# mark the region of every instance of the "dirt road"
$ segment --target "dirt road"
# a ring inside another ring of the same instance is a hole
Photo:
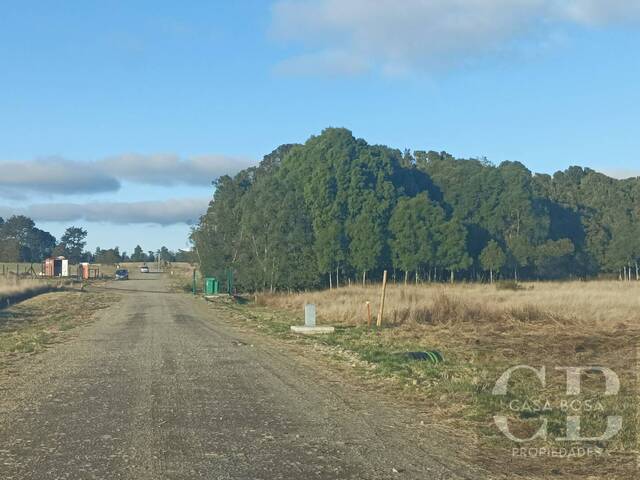
[[[91,479],[401,479],[482,478],[454,460],[457,444],[445,435],[420,424],[419,413],[375,398],[324,373],[322,368],[278,346],[273,340],[238,330],[221,319],[222,314],[204,302],[184,294],[168,293],[166,277],[149,274],[107,286],[124,297],[119,303],[98,314],[95,323],[80,330],[76,339],[22,363],[15,375],[0,386],[0,479]]]

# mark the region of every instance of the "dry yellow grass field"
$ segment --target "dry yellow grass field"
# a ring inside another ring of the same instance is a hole
[[[59,282],[47,280],[27,279],[5,278],[0,277],[0,307],[6,306],[2,303],[5,299],[9,299],[15,296],[20,295],[30,296],[47,291],[56,286]]]
[[[431,324],[467,322],[501,322],[520,321],[541,323],[562,328],[573,328],[577,325],[587,328],[617,328],[620,324],[631,325],[640,324],[640,282],[595,281],[590,282],[540,283],[521,284],[521,288],[515,291],[482,284],[434,285],[388,285],[385,306],[385,323],[398,326],[406,323]],[[365,287],[348,287],[339,289],[291,294],[262,294],[257,296],[258,303],[281,309],[300,312],[306,302],[317,304],[319,320],[331,323],[354,325],[366,323],[366,302],[370,301],[374,318],[378,308],[380,297],[380,286]]]

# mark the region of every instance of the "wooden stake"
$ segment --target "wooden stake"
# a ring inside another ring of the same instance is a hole
[[[378,313],[377,322],[377,327],[381,327],[383,319],[384,307],[386,293],[387,277],[387,270],[385,270],[383,274],[383,281],[382,288],[380,305]]]
[[[367,301],[366,303],[367,309],[367,326],[370,328],[372,324],[371,306],[370,302]]]

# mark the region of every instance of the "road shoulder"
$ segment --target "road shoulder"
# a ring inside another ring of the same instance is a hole
[[[434,472],[434,478],[500,478],[474,466],[476,452],[474,438],[454,426],[435,422],[433,413],[413,390],[394,378],[384,378],[370,373],[372,366],[347,350],[322,344],[305,338],[283,335],[271,326],[261,322],[253,316],[249,310],[222,301],[205,303],[216,323],[222,323],[237,335],[238,348],[256,348],[268,353],[273,364],[281,364],[293,378],[297,378],[325,391],[336,400],[336,414],[343,416],[346,423],[351,418],[358,418],[376,433],[382,444],[397,452],[401,452],[405,465],[412,465],[413,469],[426,469],[437,464],[448,473],[441,477]],[[402,473],[404,467],[400,465],[394,469]],[[376,451],[372,445],[371,455]]]

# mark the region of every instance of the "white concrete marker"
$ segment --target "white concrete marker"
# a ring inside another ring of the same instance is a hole
[[[291,330],[295,333],[310,335],[321,334],[326,334],[334,332],[334,327],[326,326],[316,326],[316,309],[314,304],[305,304],[305,326],[290,326]]]
[[[315,327],[316,325],[316,311],[315,304],[306,304],[305,307],[305,326],[310,327]]]

